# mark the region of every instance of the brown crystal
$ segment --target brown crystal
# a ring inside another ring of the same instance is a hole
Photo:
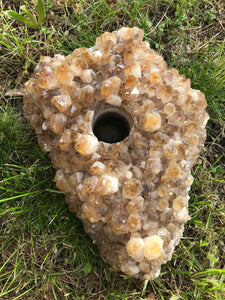
[[[56,134],[62,133],[64,131],[67,120],[67,119],[66,115],[65,115],[61,113],[55,113],[57,114],[53,114],[50,118],[50,127],[51,131],[55,133]]]
[[[70,96],[68,95],[57,95],[59,96],[54,96],[51,100],[51,101],[59,111],[63,113],[64,112],[72,105],[72,101]]]
[[[101,253],[112,266],[114,270],[120,270],[129,275],[149,280],[159,276],[161,265],[171,259],[173,252],[183,233],[184,225],[190,218],[188,212],[188,192],[192,183],[191,168],[202,148],[206,137],[205,126],[209,117],[205,110],[207,104],[204,96],[200,91],[192,89],[190,80],[179,74],[177,70],[168,68],[163,58],[149,47],[149,43],[143,40],[144,32],[138,28],[122,28],[112,33],[106,32],[96,40],[96,44],[90,49],[82,48],[76,50],[68,56],[42,57],[34,72],[34,76],[26,84],[27,93],[24,97],[24,112],[38,136],[38,143],[43,151],[48,151],[53,166],[57,169],[55,179],[57,188],[64,193],[71,212],[75,213],[82,220],[85,229],[97,244]],[[98,136],[95,125],[105,114],[109,117],[107,122],[103,123],[106,136],[118,134],[122,134],[122,138],[118,141],[107,142]],[[110,127],[109,123],[116,119],[115,123],[119,128]],[[124,118],[126,124],[121,128]]]
[[[121,83],[121,79],[119,77],[115,76],[112,77],[104,81],[103,82],[101,88],[101,95],[104,99],[111,95],[117,95],[119,91]]]

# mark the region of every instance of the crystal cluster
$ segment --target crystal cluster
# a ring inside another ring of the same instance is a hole
[[[50,152],[49,156],[56,171],[55,181],[58,189],[64,193],[71,212],[75,213],[82,220],[85,230],[97,245],[101,253],[114,269],[142,279],[153,279],[159,275],[161,265],[171,259],[172,254],[183,233],[185,223],[190,219],[188,211],[188,192],[192,183],[191,168],[203,146],[206,136],[205,126],[208,119],[205,109],[207,105],[204,94],[191,88],[191,82],[174,69],[168,69],[164,59],[149,47],[149,43],[143,40],[143,30],[136,28],[123,28],[111,33],[106,32],[97,38],[95,46],[91,48],[79,48],[68,56],[56,55],[52,58],[42,57],[34,72],[34,76],[26,84],[26,94],[24,98],[24,108],[25,115],[38,137],[38,142],[42,150]],[[107,142],[98,138],[93,129],[97,120],[107,112],[123,116],[129,125],[129,134],[119,142]]]

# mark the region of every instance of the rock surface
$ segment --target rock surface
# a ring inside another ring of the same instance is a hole
[[[144,31],[135,28],[123,28],[111,33],[106,32],[97,38],[95,47],[77,49],[68,56],[56,55],[52,58],[42,57],[34,72],[34,77],[27,82],[23,108],[26,116],[38,137],[38,143],[43,151],[48,151],[53,166],[57,169],[55,179],[57,188],[64,193],[71,212],[75,213],[82,220],[85,230],[97,244],[101,253],[114,269],[142,279],[153,279],[160,274],[161,265],[171,259],[173,251],[183,234],[184,225],[190,218],[188,212],[188,192],[192,183],[191,169],[204,143],[206,136],[205,126],[208,119],[205,109],[207,105],[204,94],[191,88],[190,80],[181,75],[174,69],[168,69],[164,59],[149,47],[149,42],[143,41]],[[105,112],[123,116],[127,121],[130,133],[118,142],[103,142],[92,130],[99,118],[104,118]]]

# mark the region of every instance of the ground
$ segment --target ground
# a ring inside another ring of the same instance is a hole
[[[147,299],[207,299],[225,299],[225,158],[224,154],[225,144],[225,59],[224,55],[225,25],[225,1],[191,0],[161,1],[151,0],[130,1],[118,0],[84,1],[63,0],[45,1],[46,16],[39,29],[34,30],[8,17],[7,11],[12,10],[22,13],[20,7],[24,1],[0,1],[0,157],[0,299]],[[186,225],[184,236],[173,255],[172,260],[162,267],[161,276],[153,281],[143,282],[120,273],[114,273],[100,256],[96,247],[85,233],[81,224],[73,214],[69,213],[62,194],[57,190],[53,181],[54,173],[47,155],[39,149],[36,138],[23,116],[22,107],[22,96],[24,92],[24,84],[30,77],[41,55],[68,54],[75,48],[92,46],[101,32],[117,30],[122,26],[138,26],[143,29],[151,47],[163,55],[169,66],[177,68],[179,72],[192,79],[192,88],[200,89],[206,96],[210,120],[207,125],[207,139],[203,150],[193,170],[194,181],[190,194],[191,198],[189,207],[191,219]],[[36,17],[35,1],[27,1],[27,5]]]

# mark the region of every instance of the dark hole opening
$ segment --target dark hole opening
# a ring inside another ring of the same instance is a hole
[[[94,122],[93,127],[93,132],[100,142],[101,141],[109,143],[115,143],[119,142],[123,140],[129,135],[130,129],[130,124],[126,117],[125,118],[122,114],[115,112],[105,112],[100,115]]]

